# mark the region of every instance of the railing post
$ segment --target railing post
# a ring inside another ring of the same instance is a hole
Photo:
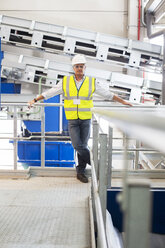
[[[113,134],[113,127],[112,129],[109,125],[109,129],[108,142],[108,188],[111,188],[112,180],[112,150]]]
[[[59,108],[59,131],[62,132],[63,118],[63,108],[61,105]],[[60,95],[60,104],[62,104],[62,95]]]
[[[107,198],[107,176],[108,172],[107,155],[107,135],[105,134],[101,134],[99,135],[100,147],[100,155],[99,172],[99,193],[102,209],[104,224],[105,226],[106,220],[106,216]]]
[[[93,120],[93,142],[92,146],[93,150],[93,158],[96,174],[97,179],[98,177],[98,148],[99,136],[98,138],[99,134],[99,128],[98,124],[96,120]]]
[[[148,183],[142,182],[144,183],[129,180],[128,182],[127,180],[127,190],[125,195],[126,199],[126,208],[124,212],[124,221],[125,243],[125,247],[130,248],[148,248],[149,246],[149,239],[151,211],[151,196],[150,187]]]
[[[14,121],[13,129],[13,133],[14,137],[17,137],[17,108],[18,107],[14,106],[14,114],[13,123]],[[18,143],[16,139],[13,140],[14,155],[14,170],[17,170],[17,145]]]
[[[121,206],[121,208],[124,212],[126,210],[127,202],[126,194],[127,190],[127,186],[128,170],[128,139],[126,134],[124,132],[123,135],[123,143],[124,147],[123,160],[123,191],[118,194],[117,199]]]
[[[135,152],[135,160],[134,169],[137,170],[138,169],[139,161],[139,152],[137,149]],[[136,141],[136,149],[139,148],[140,148],[140,143],[137,139]]]
[[[41,106],[41,137],[42,135],[41,142],[41,167],[44,168],[45,166],[45,110],[44,106]]]
[[[163,75],[162,80],[162,102],[161,100],[162,105],[165,105],[165,33],[164,31],[163,36],[164,47],[163,52],[163,58],[162,73],[162,77]]]
[[[124,163],[123,180],[123,191],[122,195],[118,196],[118,198],[121,202],[124,215],[124,221],[125,243],[124,247],[131,248],[137,248],[139,247],[144,248],[148,248],[149,243],[149,234],[151,203],[149,185],[147,182],[141,182],[134,180],[136,179],[130,180],[128,177],[128,150],[129,144],[127,135],[124,135],[124,155],[123,159]]]

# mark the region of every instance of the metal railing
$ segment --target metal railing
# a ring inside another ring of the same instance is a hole
[[[45,113],[44,108],[47,106],[53,106],[60,107],[64,105],[60,103],[39,103],[35,104],[35,106],[39,106],[41,109],[40,113],[41,117],[41,135],[39,136],[22,137],[18,137],[17,130],[17,123],[18,119],[17,112],[17,108],[20,108],[20,106],[27,106],[28,108],[28,105],[24,103],[1,103],[1,107],[11,107],[14,109],[13,114],[13,137],[9,136],[4,136],[6,137],[0,136],[0,139],[8,139],[13,140],[13,158],[14,162],[13,167],[14,171],[18,169],[17,166],[17,162],[18,144],[18,140],[29,140],[33,138],[33,137],[37,138],[41,138],[41,167],[44,168],[45,166],[45,137],[46,139],[45,132]],[[49,138],[58,138],[55,136],[49,136]],[[68,138],[67,136],[66,138]]]
[[[100,195],[103,196],[103,194],[100,194],[100,192],[101,188],[104,193],[105,196],[106,192],[106,189],[103,187],[101,187],[101,183],[98,187],[98,182],[97,180],[95,168],[94,163],[92,157],[92,152],[91,154],[91,163],[92,181],[92,185],[93,199],[92,197],[93,203],[93,209],[95,209],[97,226],[97,235],[98,233],[97,246],[99,248],[108,248],[106,236],[105,223],[105,216],[106,212],[104,211],[103,213],[103,209],[101,203],[102,201],[102,204],[106,204],[106,198],[102,199],[100,199]],[[105,182],[105,180],[102,181]],[[106,209],[105,207],[104,209]]]
[[[14,156],[13,155],[14,163],[14,171],[18,170],[17,165],[17,150],[18,140],[29,140],[34,137],[37,138],[35,137],[41,138],[41,167],[44,168],[45,166],[45,137],[46,139],[45,132],[45,115],[44,108],[47,106],[53,106],[58,107],[63,106],[63,104],[57,103],[38,103],[34,105],[41,107],[40,116],[41,114],[41,135],[39,136],[22,137],[18,137],[17,130],[17,123],[18,119],[17,114],[17,107],[23,106],[27,106],[27,104],[22,104],[12,103],[8,104],[4,103],[3,102],[2,107],[12,106],[14,110],[13,111],[13,137],[10,136],[0,137],[0,139],[8,139],[13,140]],[[97,247],[104,248],[108,248],[107,243],[105,229],[105,212],[103,213],[102,211],[101,201],[104,202],[105,202],[106,199],[105,186],[100,183],[98,187],[96,174],[94,164],[92,167],[92,174],[93,190],[95,206],[97,219],[98,227],[98,243]],[[103,197],[100,202],[100,195]],[[106,152],[105,147],[104,148],[104,153]],[[104,160],[104,156],[103,154],[102,159],[103,160]],[[103,140],[105,136],[103,133]],[[106,180],[100,180],[103,182]],[[103,196],[103,191],[104,193],[104,199]],[[57,136],[52,136],[53,138]],[[93,165],[93,160],[91,162]],[[102,140],[102,144],[103,146],[103,142]]]
[[[27,137],[19,137],[17,133],[17,120],[22,118],[20,115],[20,111],[17,111],[17,107],[18,108],[26,106],[27,108],[27,104],[23,103],[1,103],[2,108],[3,107],[12,107],[13,109],[13,137],[8,136],[1,136],[0,134],[0,139],[8,139],[13,140],[14,156],[14,170],[17,170],[17,144],[19,140],[31,140],[29,139],[35,138],[33,136]],[[51,107],[53,106],[57,107],[61,107],[64,105],[61,103],[38,103],[34,105],[39,108],[40,108],[41,130],[41,135],[35,136],[36,139],[37,138],[41,138],[41,166],[44,167],[44,163],[45,153],[44,155],[45,147],[45,118],[44,107]],[[96,107],[98,105],[98,109],[93,111],[100,111],[102,112],[101,108],[104,107],[105,111],[108,109],[107,111],[111,110],[111,113],[114,112],[121,118],[124,112],[129,110],[123,106],[117,107],[112,105],[110,106],[107,102],[105,106],[105,104],[95,103]],[[138,147],[138,143],[137,141],[137,146],[128,148],[127,150],[131,153],[135,152],[135,163],[134,168],[138,170],[138,166],[139,152],[150,151],[156,151],[152,148],[153,149],[149,148]],[[161,105],[161,107],[153,106],[155,107],[138,106],[134,106],[133,111],[135,112],[135,116],[136,118],[140,110],[138,109],[143,110],[143,115],[147,112],[151,112],[151,111],[157,114],[159,109],[159,111],[164,111],[164,109]],[[112,153],[116,152],[120,152],[120,153],[124,152],[124,148],[120,148],[112,147],[112,143],[108,145],[111,146],[108,150],[109,151],[108,156],[112,157]],[[112,134],[112,138],[108,140],[110,141],[109,142],[113,139],[118,139],[120,138],[115,138]],[[49,139],[54,138],[57,136],[50,136],[49,134]],[[128,124],[129,126],[132,122],[128,120]],[[133,112],[129,108],[130,113]],[[111,130],[109,130],[109,132],[114,132]],[[112,119],[112,113],[111,115],[111,121]],[[96,169],[96,175],[97,173],[97,167]],[[94,159],[97,160],[96,156]],[[150,122],[148,118],[148,123]],[[152,166],[149,167],[153,168]],[[164,125],[163,123],[162,126]],[[97,139],[96,142],[98,141]]]
[[[129,141],[132,136],[148,145],[150,151],[156,150],[165,156],[165,107],[157,107],[154,112],[152,107],[152,112],[134,111],[134,109],[115,109],[108,110],[97,108],[92,109],[94,114],[109,121],[109,131],[108,135],[103,133],[99,134],[99,125],[96,120],[93,123],[93,145],[92,149],[93,153],[93,164],[96,171],[96,175],[91,177],[94,184],[98,183],[99,187],[95,189],[99,195],[101,203],[102,214],[105,227],[106,217],[106,192],[109,185],[111,188],[112,170],[112,154],[113,148],[112,144],[113,130],[111,126],[115,126],[122,130],[124,138],[124,145],[123,162],[124,166],[123,171],[123,193],[119,195],[118,200],[120,202],[124,215],[125,247],[129,248],[144,247],[144,248],[149,247],[149,234],[151,215],[151,200],[150,183],[145,179],[140,181],[135,179],[131,180],[128,174],[128,152],[131,150],[137,152],[144,150],[139,148],[133,149],[129,149]],[[104,232],[101,241],[97,243],[103,245],[98,247],[104,247],[102,242],[106,240],[106,231],[104,227]],[[138,154],[136,154],[136,165],[138,162]],[[160,170],[161,172],[165,177],[165,170]],[[97,226],[99,232],[99,220]],[[139,240],[138,243],[134,241]],[[141,208],[141,211],[137,210]]]
[[[165,108],[161,106],[161,107],[136,108],[111,107],[111,109],[103,110],[99,107],[93,109],[93,113],[109,121],[109,130],[108,135],[103,133],[99,134],[99,126],[96,120],[93,123],[93,144],[91,158],[91,162],[93,197],[96,213],[98,236],[98,247],[107,248],[108,246],[106,236],[105,221],[106,223],[106,203],[107,201],[106,196],[107,188],[111,187],[112,171],[112,153],[114,149],[112,145],[113,135],[113,129],[110,125],[112,123],[125,133],[124,138],[124,142],[125,144],[124,149],[115,149],[123,152],[124,169],[123,172],[124,183],[123,181],[124,190],[122,202],[122,207],[125,212],[128,206],[126,199],[129,199],[131,190],[135,188],[140,189],[142,194],[144,190],[145,196],[148,200],[145,205],[148,210],[150,200],[149,191],[149,184],[145,183],[133,183],[128,181],[128,152],[133,151],[137,152],[146,150],[142,148],[128,148],[129,139],[133,136],[138,140],[144,141],[152,149],[145,149],[151,151],[155,149],[159,151],[163,154],[165,154],[165,117],[164,119]],[[13,121],[13,137],[0,137],[0,139],[13,139],[14,151],[14,170],[17,171],[17,146],[18,140],[29,140],[31,137],[26,138],[17,136],[17,107],[21,105],[25,106],[28,104],[4,104],[1,106],[13,106],[14,110]],[[57,103],[38,103],[35,105],[41,107],[41,136],[37,136],[41,138],[41,168],[45,167],[45,121],[44,106],[54,106],[58,107],[63,106],[63,104]],[[147,243],[148,224],[142,229],[144,234],[139,233],[144,237],[143,241]],[[131,229],[129,224],[130,222],[128,217],[125,222],[126,229],[132,232],[135,228]],[[147,224],[149,222],[151,216],[147,215],[143,216]],[[136,165],[138,162],[138,154],[136,160]],[[136,225],[136,231],[140,230]],[[132,239],[126,242],[133,242]],[[132,246],[128,246],[128,248],[132,248]],[[132,203],[130,199],[129,204]],[[126,238],[129,239],[130,235]],[[141,109],[144,109],[140,112]],[[146,238],[143,236],[146,235]]]

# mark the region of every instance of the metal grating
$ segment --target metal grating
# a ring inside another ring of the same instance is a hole
[[[29,180],[0,180],[0,192],[1,196],[0,201],[0,247],[5,248],[24,247],[29,248],[33,247],[52,248],[52,247],[59,248],[75,247],[80,248],[86,248],[90,247],[90,229],[89,216],[88,199],[90,191],[90,184],[82,184],[74,178],[49,178],[32,178]]]

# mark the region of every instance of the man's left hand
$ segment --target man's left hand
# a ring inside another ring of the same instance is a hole
[[[123,104],[131,107],[133,107],[133,105],[131,103],[127,102],[126,102]]]

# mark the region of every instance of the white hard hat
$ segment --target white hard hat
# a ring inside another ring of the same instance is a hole
[[[72,60],[72,66],[76,65],[77,64],[86,64],[87,61],[86,60],[85,56],[83,55],[78,54],[74,56]]]

